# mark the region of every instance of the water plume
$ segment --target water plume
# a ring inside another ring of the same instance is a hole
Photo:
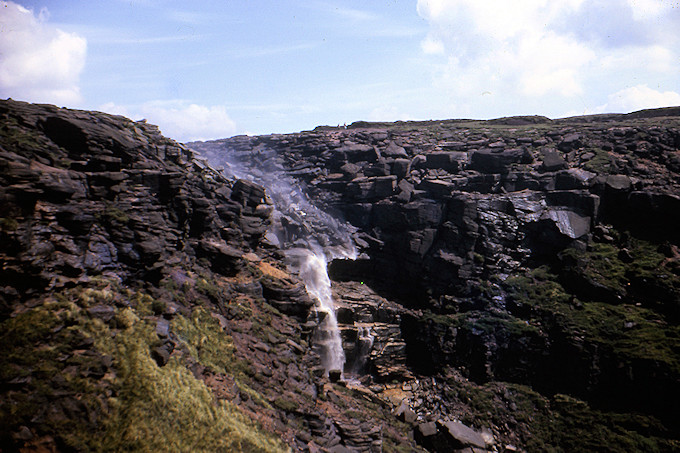
[[[326,372],[344,369],[345,359],[331,288],[331,283],[327,270],[329,261],[338,258],[355,259],[356,251],[352,238],[353,228],[312,203],[300,187],[300,182],[287,175],[278,155],[273,151],[261,147],[256,153],[238,154],[217,141],[200,144],[196,149],[210,157],[210,165],[223,168],[228,175],[253,181],[263,186],[275,207],[271,231],[267,235],[268,240],[281,248],[285,253],[289,267],[300,276],[309,294],[317,304],[312,314],[316,317],[317,327],[312,339],[313,347],[317,351]]]

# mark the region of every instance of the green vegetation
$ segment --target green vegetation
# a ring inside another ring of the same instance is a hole
[[[248,361],[237,359],[234,355],[234,346],[231,340],[220,327],[218,321],[202,308],[196,308],[189,319],[180,315],[174,319],[172,325],[173,330],[188,349],[191,356],[195,358],[203,365],[218,373],[226,374],[234,377],[239,390],[249,395],[255,403],[267,408],[271,408],[266,399],[246,384],[254,374]]]
[[[449,327],[461,328],[467,330],[479,331],[485,334],[491,334],[499,332],[506,332],[513,336],[531,336],[538,332],[537,328],[523,320],[505,313],[492,313],[481,311],[473,311],[455,314],[436,314],[429,311],[424,311],[422,318],[424,322],[439,326],[439,329],[445,329]]]
[[[100,213],[96,216],[99,220],[111,225],[122,224],[126,224],[130,221],[130,217],[121,209],[111,204],[107,204],[103,212]]]
[[[2,217],[4,218],[0,218],[0,231],[11,232],[15,231],[19,226],[19,225],[18,221],[12,218],[6,218]]]
[[[0,121],[0,145],[6,150],[15,152],[23,157],[31,158],[33,153],[37,151],[44,151],[46,145],[46,141],[45,137],[34,129],[23,126],[18,122],[17,118],[4,114]]]
[[[496,332],[505,332],[514,337],[523,337],[532,336],[538,333],[538,329],[534,326],[522,320],[506,314],[500,315],[490,315],[487,313],[479,313],[472,312],[462,315],[462,327],[471,330],[480,330],[486,334],[490,334]]]
[[[0,341],[3,347],[0,353],[0,381],[5,382],[14,382],[16,390],[9,392],[0,409],[0,426],[11,427],[30,425],[30,421],[36,417],[44,417],[44,429],[50,432],[63,434],[67,444],[80,449],[85,448],[85,437],[96,433],[95,423],[102,420],[99,415],[106,406],[106,402],[100,398],[102,384],[88,377],[93,374],[102,375],[105,370],[101,354],[84,354],[84,349],[93,343],[91,332],[101,326],[84,316],[80,307],[67,300],[46,299],[43,304],[4,321],[0,327]],[[51,413],[44,413],[49,401]]]
[[[609,152],[599,148],[590,148],[585,152],[589,151],[595,155],[592,158],[583,164],[583,169],[600,174],[606,174],[611,173],[612,167],[612,157]]]
[[[463,406],[459,408],[462,416],[461,421],[471,426],[484,427],[506,427],[519,437],[528,452],[555,452],[592,451],[625,452],[637,451],[654,452],[674,451],[680,446],[674,441],[663,438],[664,428],[654,417],[636,414],[603,412],[591,407],[585,402],[566,395],[558,394],[548,398],[523,385],[496,382],[482,385],[450,378],[447,399],[463,402]]]
[[[288,400],[285,399],[280,397],[280,398],[275,399],[273,404],[278,408],[287,412],[292,412],[296,411],[299,407],[299,405],[297,402]]]
[[[680,362],[676,351],[680,351],[680,327],[672,325],[665,321],[662,315],[649,308],[629,303],[612,304],[596,301],[582,301],[569,294],[557,280],[557,276],[552,274],[543,267],[535,269],[523,276],[515,276],[507,279],[505,285],[509,297],[518,308],[514,309],[523,316],[529,318],[532,324],[540,322],[545,328],[557,328],[571,336],[581,337],[587,342],[605,346],[607,351],[627,361],[634,359],[656,360],[666,364],[675,373],[680,373]],[[583,269],[586,273],[592,268],[594,278],[601,278],[601,282],[619,285],[626,273],[621,271],[620,262],[613,257],[609,246],[600,245],[596,248],[605,252],[598,256],[596,251],[592,252],[592,260]],[[643,269],[645,265],[639,263],[634,266]]]
[[[115,451],[131,450],[144,451],[245,451],[249,452],[272,451],[286,451],[280,441],[261,431],[234,405],[225,401],[216,402],[208,389],[202,382],[197,380],[179,359],[173,357],[166,366],[159,368],[149,354],[149,346],[154,340],[153,330],[142,323],[137,323],[126,331],[115,345],[120,384],[120,392],[114,403],[114,415],[107,425],[105,445]]]
[[[582,274],[597,284],[609,288],[618,293],[623,293],[627,284],[626,273],[626,266],[618,258],[619,249],[610,244],[598,243],[594,243],[588,252],[583,252],[573,249],[568,249],[562,252],[563,257],[567,257],[571,258],[578,263],[579,270]]]
[[[652,417],[635,414],[606,413],[593,409],[586,403],[575,398],[558,394],[551,399],[551,407],[553,415],[550,425],[546,426],[540,435],[546,439],[545,444],[560,445],[560,450],[553,449],[553,451],[597,451],[630,452],[634,451],[657,452],[672,451],[680,447],[676,442],[670,441],[657,436],[659,430],[663,431],[659,422]]]
[[[585,351],[594,350],[603,357],[631,370],[656,369],[658,373],[673,376],[680,376],[680,327],[672,321],[678,302],[678,277],[672,260],[667,258],[656,245],[634,238],[627,238],[625,251],[610,244],[594,243],[585,251],[571,249],[563,252],[561,259],[562,267],[555,267],[558,274],[543,266],[506,279],[501,286],[507,293],[508,307],[511,313],[557,338],[575,342]],[[660,421],[651,416],[610,412],[592,408],[587,403],[565,395],[556,395],[549,401],[549,412],[526,407],[513,413],[514,418],[528,412],[533,420],[530,437],[524,443],[530,451],[676,451],[680,446],[668,439],[668,431]],[[499,403],[483,390],[481,395],[471,394],[472,419],[484,419],[487,411],[493,421],[504,417],[495,415]],[[513,400],[515,406],[538,400],[525,392],[522,397]]]
[[[196,379],[187,368],[183,356],[173,356],[165,366],[159,367],[149,352],[160,342],[152,324],[143,318],[153,312],[154,300],[146,294],[134,293],[131,307],[117,308],[109,324],[88,315],[87,306],[129,296],[111,287],[100,285],[94,288],[74,288],[2,322],[0,326],[0,380],[14,384],[0,407],[0,424],[11,431],[23,426],[33,426],[37,416],[43,433],[51,435],[69,449],[92,451],[227,451],[270,452],[287,451],[286,446],[269,433],[264,432],[234,405],[223,400],[217,401],[203,382]],[[199,308],[190,318],[177,317],[172,326],[184,337],[189,354],[217,371],[240,374],[239,362],[233,358],[233,345],[217,322]],[[261,397],[251,390],[253,398]]]
[[[578,294],[579,289],[584,287],[581,283],[586,282],[585,287],[596,287],[610,296],[626,303],[638,303],[644,306],[653,308],[659,312],[674,319],[680,318],[680,271],[677,259],[669,259],[660,251],[661,247],[646,241],[634,238],[626,238],[627,248],[620,249],[610,244],[594,243],[587,251],[567,250],[562,253],[564,260],[567,264],[567,282],[572,283],[573,289]],[[588,293],[579,296],[590,298]]]
[[[219,300],[223,295],[223,290],[217,282],[213,278],[205,276],[201,276],[195,280],[195,289],[200,293],[207,296],[210,300],[215,301]]]
[[[217,321],[201,308],[197,308],[193,312],[191,318],[179,316],[172,321],[172,329],[188,348],[191,356],[196,357],[200,363],[210,368],[215,372],[227,374],[234,366],[234,360],[233,356],[234,348],[232,341],[222,330]]]
[[[504,283],[504,287],[508,294],[511,300],[522,308],[526,305],[529,309],[546,305],[551,306],[555,304],[564,304],[570,301],[570,297],[557,281],[557,276],[549,272],[547,266],[541,266],[530,271],[525,275],[517,275],[509,277]]]

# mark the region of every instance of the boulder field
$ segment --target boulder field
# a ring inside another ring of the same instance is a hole
[[[272,451],[345,452],[676,451],[680,449],[680,242],[680,107],[552,120],[543,117],[353,124],[345,128],[320,127],[312,131],[179,144],[162,136],[157,127],[118,116],[6,100],[0,104],[0,451]],[[318,321],[301,278],[287,266],[283,251],[268,237],[275,211],[266,188],[245,177],[229,177],[235,167],[244,173],[281,172],[315,205],[348,225],[359,254],[356,260],[335,259],[328,266],[346,361],[344,377],[326,373],[313,344]]]

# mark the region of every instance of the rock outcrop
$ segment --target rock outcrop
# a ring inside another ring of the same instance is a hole
[[[439,376],[454,368],[478,383],[505,381],[530,385],[546,395],[568,394],[610,411],[639,411],[657,418],[667,428],[680,420],[680,414],[671,402],[680,396],[676,329],[680,304],[680,274],[678,267],[680,122],[673,108],[632,114],[569,118],[560,120],[532,117],[505,118],[491,121],[452,120],[439,122],[355,123],[346,128],[323,127],[296,134],[241,137],[188,145],[216,165],[241,165],[286,172],[317,205],[344,218],[357,229],[353,237],[363,256],[355,263],[331,263],[332,276],[339,281],[364,282],[384,298],[397,302],[399,331],[392,331],[399,356],[405,349],[408,372]],[[348,350],[355,351],[360,329],[370,328],[362,319],[347,331]],[[454,414],[441,409],[440,421]],[[363,303],[355,304],[354,313],[362,313]]]
[[[101,113],[70,110],[10,101],[0,101],[0,444],[3,451],[335,451],[381,451],[383,443],[417,451],[408,426],[396,424],[387,405],[348,388],[346,382],[329,383],[309,342],[314,326],[305,323],[313,303],[299,278],[286,269],[281,251],[263,237],[270,227],[272,207],[262,187],[250,181],[227,178],[185,147],[162,136],[155,126]]]
[[[677,108],[555,120],[536,117],[396,123],[355,123],[346,128],[323,127],[296,134],[233,138],[184,146],[163,137],[155,126],[101,113],[71,110],[0,100],[0,446],[8,451],[303,451],[307,452],[472,451],[674,451],[680,449],[678,401],[680,397],[680,189],[680,121]],[[276,223],[294,245],[312,231],[319,246],[332,247],[351,238],[359,252],[355,260],[337,258],[328,265],[346,362],[344,372],[324,370],[314,344],[319,315],[299,276],[287,266],[280,239],[270,233]],[[276,213],[270,191],[245,176],[274,173],[289,186],[291,210]]]

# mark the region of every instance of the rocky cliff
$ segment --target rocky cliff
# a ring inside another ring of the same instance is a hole
[[[680,362],[678,231],[680,220],[680,111],[673,109],[551,120],[541,117],[397,123],[356,123],[346,128],[323,127],[295,134],[234,138],[184,146],[162,137],[155,126],[117,116],[8,101],[0,101],[0,451],[424,451],[675,451],[680,449]],[[347,224],[360,254],[355,261],[336,259],[329,266],[345,358],[345,379],[324,371],[314,345],[319,320],[306,288],[268,232],[282,222],[294,232],[314,231],[314,218],[274,215],[274,202],[261,184],[229,176],[235,168],[255,176],[274,173],[286,178],[313,204]]]
[[[330,383],[308,341],[315,326],[304,323],[312,303],[298,277],[288,273],[279,250],[262,239],[270,223],[271,208],[261,187],[244,180],[231,180],[195,158],[189,149],[161,136],[155,126],[110,115],[9,101],[0,101],[0,277],[0,451],[301,451],[373,451],[417,448],[410,436],[411,427],[393,418],[390,407],[365,390]]]
[[[470,409],[457,409],[458,389],[409,394],[409,406],[425,420],[462,419],[477,426],[496,426],[498,437],[514,440],[536,452],[556,444],[565,450],[677,449],[680,393],[678,315],[680,315],[679,231],[680,231],[680,108],[650,110],[627,114],[578,117],[552,121],[543,117],[513,117],[489,121],[454,120],[442,122],[352,123],[348,128],[321,127],[305,133],[246,137],[190,145],[217,165],[250,167],[262,172],[285,171],[326,211],[333,212],[357,228],[354,238],[363,255],[356,262],[334,261],[329,268],[336,281],[365,283],[399,306],[387,332],[377,309],[368,317],[356,307],[346,319],[345,329],[369,325],[378,333],[375,339],[392,353],[388,361],[382,355],[386,349],[374,348],[367,366],[378,381],[395,377],[408,380],[411,372],[457,383],[463,378],[482,385],[487,412],[473,416]],[[499,416],[498,382],[528,386],[548,398],[550,422],[535,421],[531,439]],[[588,422],[570,420],[570,429],[555,421],[583,410]],[[603,418],[597,433],[582,433],[593,419]],[[554,437],[536,440],[543,428]],[[465,404],[479,404],[467,396],[459,397]],[[396,365],[387,371],[386,361]]]

